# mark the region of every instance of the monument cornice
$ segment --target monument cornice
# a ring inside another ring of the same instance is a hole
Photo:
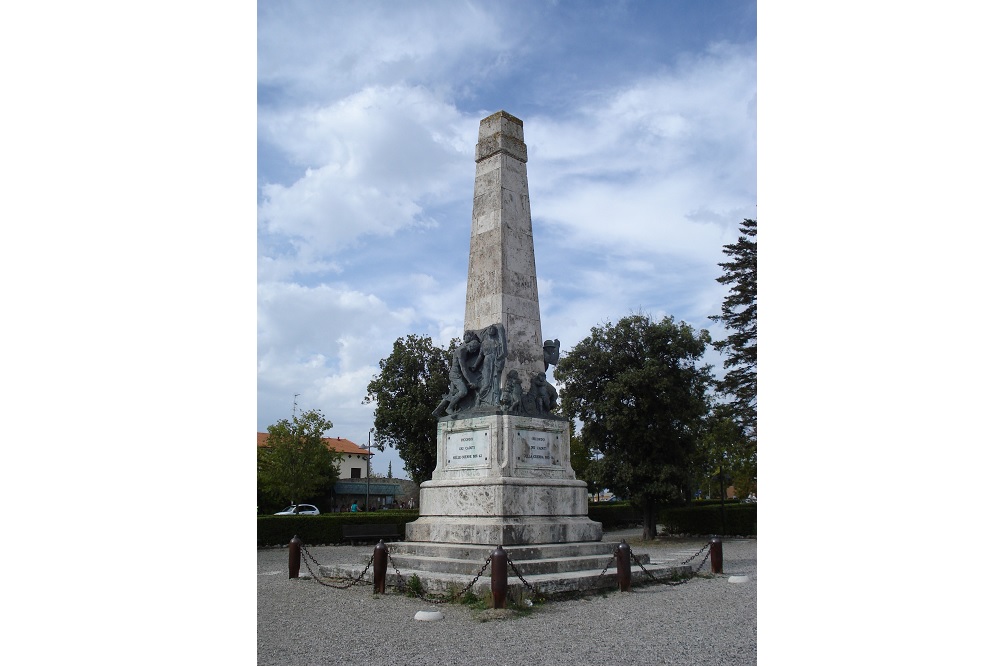
[[[527,150],[523,138],[523,122],[519,119],[504,111],[499,111],[484,119],[481,123],[475,158],[476,164],[499,154],[505,154],[523,163],[527,163]]]

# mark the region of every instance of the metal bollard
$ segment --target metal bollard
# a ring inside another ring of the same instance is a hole
[[[723,572],[723,557],[722,540],[719,538],[710,538],[710,550],[711,566],[713,574],[718,574]]]
[[[288,547],[289,551],[289,558],[288,562],[289,572],[289,579],[298,578],[301,560],[301,548],[302,542],[296,534],[290,542]]]
[[[630,547],[624,539],[616,548],[614,553],[617,561],[617,568],[619,591],[630,591],[631,585],[631,552]]]
[[[374,593],[385,593],[386,576],[388,556],[388,550],[381,538],[375,548],[373,558],[374,571],[373,575],[374,583]]]
[[[508,558],[501,544],[497,548],[491,555],[491,592],[493,599],[493,609],[505,609],[506,603],[508,585],[507,580]]]

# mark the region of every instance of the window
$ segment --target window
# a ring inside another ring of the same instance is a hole
[[[361,468],[353,468],[352,466],[351,471],[351,478],[354,479],[360,479],[361,477]]]

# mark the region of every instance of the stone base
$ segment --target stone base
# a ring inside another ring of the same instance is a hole
[[[572,592],[589,592],[618,588],[617,562],[614,556],[615,543],[605,542],[542,544],[504,547],[509,561],[517,568],[518,575],[508,574],[508,593],[511,599],[537,594],[547,595]],[[387,543],[389,560],[385,582],[389,588],[405,588],[413,575],[418,577],[424,590],[429,593],[445,594],[463,590],[467,587],[474,594],[481,597],[490,594],[492,568],[482,569],[496,548],[478,544],[435,544],[423,542]],[[676,576],[690,575],[694,570],[687,562],[694,553],[694,549],[675,553],[652,562],[648,554],[636,554],[630,569],[633,583],[639,585]],[[360,564],[320,566],[321,576],[356,579],[365,572],[366,567]],[[368,568],[368,580],[374,576]]]
[[[406,525],[406,541],[503,545],[601,541],[602,525],[587,518],[586,484],[582,481],[563,479],[480,478],[482,479],[429,481],[421,485],[421,518]]]
[[[602,537],[602,525],[585,517],[422,517],[406,525],[406,541],[411,542],[422,542],[503,546],[539,544],[600,541]]]
[[[420,518],[406,526],[406,541],[456,544],[505,545],[541,544],[601,541],[602,525],[589,519],[586,483],[577,479],[569,463],[569,424],[566,420],[499,414],[440,420],[438,434],[438,464],[431,479],[420,486]]]

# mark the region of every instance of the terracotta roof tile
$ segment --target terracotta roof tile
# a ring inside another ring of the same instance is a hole
[[[367,450],[359,446],[355,443],[345,438],[337,437],[333,438],[323,438],[327,445],[331,450],[347,454],[356,454],[364,456],[368,454]],[[265,446],[269,435],[270,434],[257,432],[257,447]]]

